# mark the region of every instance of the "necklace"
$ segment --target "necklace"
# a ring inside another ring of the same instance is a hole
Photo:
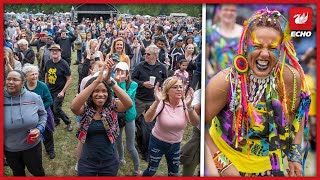
[[[260,100],[265,91],[266,88],[269,82],[270,83],[273,79],[272,80],[272,76],[268,75],[267,77],[260,78],[255,76],[255,75],[251,69],[249,72],[249,96],[248,100],[255,106]]]

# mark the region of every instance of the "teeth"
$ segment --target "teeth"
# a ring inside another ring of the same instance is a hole
[[[269,65],[267,64],[270,62],[262,60],[258,60],[257,63],[263,66]]]

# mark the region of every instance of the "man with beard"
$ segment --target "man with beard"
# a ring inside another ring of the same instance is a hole
[[[51,36],[47,36],[46,39],[45,44],[46,42],[45,46],[42,46],[37,54],[36,58],[37,58],[39,66],[39,80],[44,82],[45,80],[45,66],[46,62],[50,60],[50,52],[49,48],[50,48],[53,43],[54,45],[53,37]]]
[[[69,31],[69,34],[68,31],[63,29],[60,33],[60,35],[59,37],[59,32],[54,39],[54,42],[57,44],[59,44],[62,50],[61,57],[66,61],[70,67],[71,61],[71,52],[72,44],[76,39],[77,38],[74,34]],[[69,37],[67,37],[67,32],[69,35]]]
[[[151,45],[152,41],[151,36],[152,38],[151,31],[147,30],[146,32],[145,30],[145,37],[142,41],[142,47],[141,51],[142,55],[145,55],[145,49],[149,46]]]

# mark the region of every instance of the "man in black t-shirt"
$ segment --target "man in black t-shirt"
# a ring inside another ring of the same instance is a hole
[[[50,50],[50,54],[52,59],[48,61],[45,65],[45,81],[49,88],[53,101],[53,107],[55,126],[59,125],[60,123],[60,119],[58,118],[61,118],[67,126],[67,131],[72,131],[72,129],[71,122],[69,118],[62,109],[62,106],[65,94],[67,90],[71,83],[71,72],[68,64],[65,60],[61,59],[61,49],[59,45],[58,44],[54,44],[48,49]]]

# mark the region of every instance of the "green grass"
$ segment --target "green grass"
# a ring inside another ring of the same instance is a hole
[[[74,129],[71,133],[66,130],[66,126],[61,120],[61,124],[55,129],[54,134],[54,142],[56,155],[55,159],[51,160],[49,158],[43,147],[43,165],[45,170],[46,176],[77,176],[76,172],[74,169],[76,163],[75,150],[77,144],[76,133],[76,126],[75,115],[71,112],[70,107],[71,102],[77,93],[78,74],[77,69],[78,65],[72,65],[75,61],[76,57],[76,52],[72,52],[71,74],[72,74],[72,83],[67,92],[64,100],[63,109],[70,119],[72,123]],[[118,176],[130,176],[134,169],[133,163],[131,157],[129,153],[125,148],[125,159],[127,163],[118,170]],[[163,157],[158,170],[155,176],[167,176],[167,167],[164,156]],[[184,137],[181,146],[188,140],[192,132],[192,128],[190,124],[185,131]],[[7,165],[4,169],[4,176],[12,176],[12,171]],[[140,155],[140,167],[142,171],[146,169],[147,163],[141,159]],[[30,176],[30,174],[26,168],[27,175]],[[35,53],[36,51],[35,47],[34,49]],[[125,141],[123,146],[125,147]]]

